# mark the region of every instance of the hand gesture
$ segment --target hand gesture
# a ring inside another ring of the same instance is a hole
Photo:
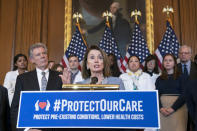
[[[62,75],[58,75],[61,77],[63,85],[64,84],[71,84],[71,72],[69,68],[64,68],[63,73]]]

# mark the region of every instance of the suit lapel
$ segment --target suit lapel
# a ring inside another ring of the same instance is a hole
[[[55,78],[52,71],[50,69],[49,71],[49,76],[47,84],[47,86],[46,90],[51,90],[53,87],[53,83],[55,82],[52,82],[56,79]]]
[[[33,89],[38,90],[40,90],[39,83],[38,82],[37,73],[35,69],[33,72],[32,70],[32,83]]]
[[[190,73],[191,75],[193,71],[195,71],[194,67],[195,67],[194,63],[192,61],[191,63],[190,69]]]
[[[181,74],[182,74],[182,64],[180,63],[179,62],[178,67]]]

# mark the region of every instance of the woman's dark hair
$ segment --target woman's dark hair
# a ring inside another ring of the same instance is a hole
[[[111,65],[110,66],[111,75],[115,77],[119,77],[121,73],[118,66],[117,61],[117,59],[115,55],[111,53],[107,55],[109,56],[107,57],[111,56],[112,58],[112,60],[113,64]]]
[[[87,61],[88,55],[91,50],[98,50],[100,53],[101,51],[101,53],[103,57],[103,65],[104,63],[103,76],[105,77],[109,77],[111,75],[110,71],[109,62],[108,58],[105,52],[101,50],[98,46],[94,45],[93,45],[91,46],[89,47],[91,48],[88,48],[84,56],[82,67],[82,77],[85,79],[90,78],[91,74],[90,69],[87,69]]]
[[[127,65],[128,63],[128,68],[131,72],[131,69],[129,67],[129,62],[132,57],[136,57],[138,59],[139,63],[139,68],[138,69],[142,68],[141,67],[140,58],[139,57],[135,55],[131,55],[128,59]]]
[[[147,63],[152,60],[155,60],[155,66],[152,73],[159,74],[158,64],[158,60],[156,56],[154,55],[150,55],[145,59],[145,63],[144,70],[142,71],[147,72],[148,72]]]
[[[172,54],[168,54],[170,53],[166,54],[165,54],[163,58],[162,66],[162,70],[161,77],[162,79],[167,80],[168,78],[168,74],[165,68],[164,67],[164,60],[166,56],[171,56],[173,58],[174,62],[174,66],[173,79],[176,80],[180,75],[180,73],[178,69],[177,64],[176,57]]]
[[[131,55],[128,60],[127,64],[129,64],[129,62],[132,57],[136,57],[139,61],[140,64],[140,60],[139,57],[135,55]]]
[[[18,57],[24,57],[27,62],[28,62],[27,57],[23,54],[16,54],[18,55],[14,56],[14,62],[13,67],[13,71],[18,69],[18,67],[14,64],[16,64],[18,59],[20,58]],[[27,71],[27,68],[26,69]]]
[[[55,64],[52,68],[51,70],[57,71],[57,68],[60,67],[64,70],[64,66],[60,64]]]

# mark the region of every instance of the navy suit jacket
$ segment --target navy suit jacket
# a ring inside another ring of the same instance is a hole
[[[11,106],[11,117],[12,129],[15,130],[16,130],[16,126],[18,111],[19,106],[20,92],[23,91],[40,91],[40,89],[38,81],[37,74],[36,70],[32,70],[34,71],[27,72],[22,74],[18,76],[16,82],[15,91],[13,99]],[[60,77],[58,72],[49,70],[49,76],[47,85],[46,90],[61,90],[62,88],[62,81]],[[48,131],[55,130],[53,129],[42,129],[42,131],[46,130]],[[23,128],[21,131],[24,130]],[[17,130],[19,130],[18,128]]]
[[[8,94],[7,89],[1,86],[0,87],[0,131],[11,131],[10,116],[10,110],[8,98]]]
[[[196,125],[197,125],[197,94],[196,96],[197,90],[197,79],[193,80],[191,80],[187,83],[187,87],[185,92],[186,100],[187,105],[190,116],[194,122],[195,124]],[[197,127],[195,129],[195,131],[197,131]]]
[[[189,77],[187,77],[191,80],[197,78],[197,65],[193,62],[191,62],[190,72],[189,73]],[[180,62],[178,65],[178,69],[181,73],[182,75],[182,65]]]
[[[194,123],[196,123],[197,124],[196,118],[197,116],[197,112],[196,108],[197,104],[196,101],[197,103],[197,96],[196,98],[195,94],[197,90],[195,86],[196,86],[197,82],[196,83],[197,79],[197,65],[193,62],[191,62],[190,73],[189,71],[189,76],[184,76],[183,72],[182,71],[182,64],[180,63],[178,64],[178,68],[181,73],[182,73],[185,80],[184,83],[184,93],[185,99],[187,106],[189,114],[189,119],[192,119]],[[195,130],[196,131],[197,131],[197,129]]]

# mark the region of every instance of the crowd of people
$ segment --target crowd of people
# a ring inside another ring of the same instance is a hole
[[[62,90],[62,84],[118,84],[120,90],[158,90],[159,98],[160,119],[161,125],[161,131],[191,131],[195,129],[196,117],[197,116],[196,103],[197,99],[195,94],[197,81],[197,64],[191,60],[192,54],[191,49],[192,48],[186,45],[182,45],[179,50],[179,55],[180,63],[177,64],[177,60],[173,54],[167,54],[163,57],[162,70],[159,71],[157,57],[153,55],[148,56],[145,61],[145,65],[142,70],[139,57],[132,55],[128,60],[128,68],[125,73],[121,73],[118,68],[116,59],[112,53],[108,55],[97,46],[93,45],[87,49],[81,66],[81,72],[78,68],[80,64],[77,56],[73,55],[69,56],[68,60],[69,64],[69,67],[65,68],[61,65],[57,64],[53,61],[48,61],[47,49],[44,43],[36,43],[31,46],[29,50],[29,61],[35,65],[35,69],[32,71],[27,71],[28,61],[26,56],[22,54],[17,54],[14,58],[14,66],[13,71],[9,71],[6,75],[4,81],[4,85],[0,87],[0,105],[1,111],[0,118],[0,131],[7,131],[16,130],[16,125],[19,105],[20,91],[34,91],[57,90]],[[22,129],[28,131],[39,131],[39,129],[28,129]],[[57,129],[41,129],[44,130],[51,131]],[[156,130],[154,129],[144,129],[145,131],[152,130]],[[91,80],[96,77],[96,81]]]
[[[69,66],[65,68],[60,64],[55,63],[55,61],[48,61],[47,46],[41,43],[32,44],[29,50],[28,56],[30,62],[35,65],[35,69],[31,71],[28,71],[28,58],[23,54],[18,54],[14,57],[13,64],[13,70],[8,72],[5,77],[3,86],[0,86],[0,131],[15,131],[19,130],[24,131],[61,131],[65,129],[33,129],[29,128],[23,129],[17,129],[16,127],[19,104],[20,94],[21,91],[38,91],[57,90],[62,91],[62,84],[114,84],[119,85],[119,90],[158,90],[159,98],[159,106],[161,127],[160,131],[197,131],[195,127],[197,123],[197,95],[195,94],[197,90],[196,86],[197,84],[197,55],[192,62],[192,51],[190,46],[186,45],[182,45],[179,50],[179,64],[177,58],[172,54],[166,54],[163,58],[162,68],[158,68],[158,61],[156,55],[151,55],[146,58],[144,67],[142,68],[139,57],[134,55],[130,56],[128,60],[128,67],[125,73],[120,72],[115,55],[113,54],[107,54],[101,49],[95,45],[90,46],[85,53],[83,61],[81,65],[81,70],[79,70],[80,63],[78,58],[74,53],[68,57]],[[126,45],[130,39],[130,25],[122,16],[120,12],[121,9],[118,1],[111,4],[110,10],[114,16],[109,20],[116,39],[119,44],[118,47],[124,57]],[[101,24],[90,30],[81,30],[85,33],[93,33],[106,23],[104,20]],[[142,129],[145,131],[156,131],[156,129]],[[121,27],[117,25],[122,25]]]
[[[20,94],[21,91],[38,91],[57,90],[62,91],[62,84],[114,84],[119,85],[119,90],[158,90],[159,98],[159,106],[161,127],[160,131],[197,131],[195,127],[197,123],[197,95],[195,94],[197,90],[196,86],[197,84],[197,54],[195,57],[193,62],[192,60],[192,51],[190,46],[182,45],[179,50],[179,56],[178,61],[173,54],[167,54],[163,57],[162,68],[158,68],[158,61],[156,55],[149,55],[145,60],[145,64],[143,68],[142,67],[138,56],[133,55],[128,58],[128,67],[125,73],[122,73],[119,69],[116,56],[113,54],[107,54],[101,49],[95,45],[90,46],[85,53],[83,61],[81,65],[81,70],[79,70],[80,63],[78,58],[74,53],[68,57],[69,66],[65,68],[60,64],[48,60],[47,48],[45,44],[39,43],[35,43],[29,49],[29,61],[35,65],[35,69],[31,71],[28,71],[28,58],[23,54],[18,54],[14,57],[13,64],[13,70],[8,72],[5,77],[3,86],[0,86],[0,131],[15,131],[19,130],[24,131],[63,131],[66,129],[31,129],[33,128],[17,129],[16,127],[19,104]],[[122,56],[126,53],[125,49],[128,44],[130,39],[131,29],[128,21],[124,19],[121,13],[120,3],[116,2],[113,2],[110,7],[110,11],[113,17],[109,19],[110,26],[117,42]],[[94,33],[106,24],[104,19],[100,24],[89,30],[82,29],[82,34],[87,34]],[[142,129],[145,131],[156,131],[156,129]],[[103,131],[107,129],[99,129]],[[85,130],[92,130],[90,129],[82,129]]]

